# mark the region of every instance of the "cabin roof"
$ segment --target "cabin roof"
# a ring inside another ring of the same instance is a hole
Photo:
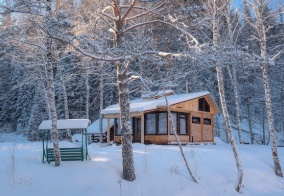
[[[155,109],[158,107],[162,107],[166,106],[166,102],[164,97],[161,97],[157,99],[137,99],[130,101],[130,113],[137,112],[142,112]],[[185,94],[173,95],[167,96],[169,105],[172,105],[186,101],[209,95],[211,98],[213,100],[209,92],[207,91],[202,91],[204,92],[200,92]],[[120,109],[119,104],[117,104],[109,106],[101,111],[101,114],[116,114],[120,113]],[[218,108],[214,101],[215,106]]]
[[[90,123],[90,120],[88,119],[59,119],[61,120],[57,120],[57,129],[86,129]],[[52,129],[52,121],[50,120],[43,120],[39,126],[39,130],[48,130]]]

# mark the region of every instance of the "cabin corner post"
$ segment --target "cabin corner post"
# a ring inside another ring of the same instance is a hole
[[[107,145],[110,145],[110,118],[107,118]]]
[[[144,122],[145,124],[144,119],[144,114],[142,114],[141,117],[141,144],[144,144],[145,140],[144,142],[145,137],[145,133],[144,126],[145,128],[144,124],[145,126]]]

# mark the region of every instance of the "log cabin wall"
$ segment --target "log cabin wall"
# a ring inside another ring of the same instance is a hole
[[[190,113],[188,117],[189,135],[189,142],[214,142],[214,113],[218,113],[219,112],[217,108],[212,106],[216,105],[215,104],[209,96],[210,95],[204,96],[205,100],[206,100],[210,107],[210,112],[199,111],[199,99],[202,97],[191,100],[180,103],[170,106],[172,112],[182,112],[186,111]],[[198,119],[194,121],[193,118],[199,118],[200,120],[198,124]],[[184,142],[185,140],[186,142],[186,138],[180,136]],[[204,124],[204,119],[206,119],[207,124]],[[174,141],[176,140],[172,140],[172,136],[170,141]]]

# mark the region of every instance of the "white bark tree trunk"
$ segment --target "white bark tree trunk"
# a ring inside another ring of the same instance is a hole
[[[266,140],[265,125],[265,106],[263,106],[262,110],[263,108],[263,112],[262,117],[263,115],[262,120],[262,125],[263,139],[263,145],[266,145]]]
[[[60,86],[62,92],[64,108],[64,115],[65,119],[69,119],[69,112],[68,101],[65,85],[63,77],[62,68],[60,62],[59,62],[57,66],[58,74],[59,74]],[[72,137],[71,130],[69,129],[67,129],[67,140],[71,142],[72,142]]]
[[[224,116],[226,126],[226,130],[228,138],[232,148],[236,162],[237,167],[238,171],[237,184],[235,188],[237,192],[238,191],[239,192],[242,186],[243,172],[241,161],[239,155],[237,146],[232,134],[230,119],[229,114],[227,110],[226,102],[225,100],[224,89],[222,67],[218,66],[216,68],[217,73],[218,85],[219,90],[220,98],[222,109]]]
[[[49,98],[48,93],[46,89],[46,87],[43,82],[42,85],[41,84],[43,91],[44,95],[46,104],[46,108],[48,116],[48,119],[52,120],[51,119],[51,111]],[[48,79],[47,74],[47,69],[46,72],[46,80]]]
[[[233,87],[234,97],[235,111],[235,115],[237,126],[239,141],[240,145],[241,144],[243,143],[241,126],[240,117],[240,109],[239,102],[238,89],[237,76],[236,69],[236,65],[233,65],[231,68],[232,72],[231,77]],[[228,31],[229,35],[230,43],[233,48],[234,44],[234,38],[233,27],[231,18],[232,0],[226,0],[227,2],[226,1],[225,15],[228,27]]]
[[[47,82],[48,88],[49,100],[50,104],[51,116],[52,124],[52,128],[51,132],[54,150],[55,160],[55,166],[59,166],[61,162],[61,157],[59,147],[59,142],[57,126],[57,116],[55,100],[54,81],[53,74],[52,53],[52,39],[47,33],[46,36],[46,44],[45,42],[46,48],[46,59],[47,63],[46,68],[47,66],[48,84]],[[48,29],[49,23],[49,18],[52,17],[51,2],[52,0],[48,1],[45,1],[46,7],[45,25],[46,29]]]
[[[219,92],[221,104],[224,117],[226,126],[226,130],[227,136],[231,145],[234,155],[235,158],[238,171],[237,183],[235,189],[239,192],[242,186],[243,172],[241,161],[239,156],[238,149],[236,143],[232,134],[230,119],[226,104],[225,97],[223,78],[222,67],[218,65],[218,62],[215,62],[216,66],[218,85]],[[213,0],[213,21],[212,19],[213,43],[214,49],[215,51],[218,44],[219,31],[218,33],[218,16],[217,12],[218,12],[217,8],[217,4],[216,0]]]
[[[132,129],[130,125],[130,113],[129,94],[128,81],[127,83],[128,75],[127,77],[130,62],[117,62],[116,65],[117,80],[118,86],[119,101],[120,109],[120,118],[121,118],[120,122],[122,138],[122,154],[123,164],[122,162],[123,168],[123,178],[128,181],[134,181],[136,178],[134,164],[133,156],[132,141]],[[114,25],[116,30],[114,34],[114,45],[119,49],[123,43],[124,39],[123,29],[126,22],[122,18],[122,10],[120,7],[121,4],[119,0],[113,0],[114,5],[113,8],[114,17],[119,19],[114,21]],[[134,6],[136,0],[134,0],[131,6]]]
[[[126,81],[128,77],[127,74],[127,69],[126,67],[130,65],[124,65],[123,62],[117,62],[116,66],[117,68],[117,79],[119,96],[120,114],[121,118],[120,122],[122,138],[122,145],[123,173],[123,177],[125,180],[132,181],[136,179],[134,165],[133,157],[132,140],[132,130],[130,122],[130,117],[129,112],[130,114],[129,93],[128,84]]]
[[[234,95],[235,110],[236,114],[237,129],[238,131],[239,143],[242,144],[243,142],[241,126],[240,117],[240,109],[239,104],[238,89],[238,85],[236,77],[236,69],[234,64],[232,67],[232,79]]]
[[[271,96],[269,83],[268,74],[267,54],[266,39],[266,32],[264,24],[264,18],[263,13],[264,1],[262,0],[257,0],[257,2],[255,2],[256,19],[256,28],[258,36],[258,40],[260,45],[261,57],[261,61],[263,80],[265,95],[265,101],[267,117],[269,128],[271,145],[272,151],[272,155],[274,163],[275,169],[275,174],[278,176],[283,177],[283,175],[278,155],[276,140],[274,122],[271,103]],[[247,0],[244,2],[248,3]]]
[[[100,111],[104,110],[103,109],[104,90],[104,83],[103,68],[103,63],[104,65],[103,61],[100,65],[100,82],[99,86],[100,92]],[[102,125],[103,127],[103,116],[104,115],[100,114],[99,131],[100,129],[100,143],[103,143],[103,130],[101,129],[103,129]]]
[[[90,93],[89,79],[89,75],[90,74],[86,73],[85,78],[86,94],[86,103],[85,108],[86,112],[85,110],[86,114],[86,119],[89,119],[89,109],[90,105],[89,107],[90,103],[89,105]]]
[[[181,143],[177,134],[176,130],[173,125],[171,117],[170,106],[169,108],[168,100],[166,95],[164,95],[166,101],[167,111],[168,116],[170,124],[169,126],[171,126],[170,130],[173,130],[173,132],[175,136],[175,138],[177,142],[182,156],[185,163],[187,169],[191,177],[195,183],[199,183],[198,182],[192,172],[190,168],[182,148]],[[165,93],[165,90],[164,91]]]
[[[247,118],[249,127],[250,137],[250,144],[253,144],[254,142],[254,134],[252,129],[252,125],[251,112],[250,104],[251,104],[249,95],[247,95],[247,104],[246,102],[247,110]]]

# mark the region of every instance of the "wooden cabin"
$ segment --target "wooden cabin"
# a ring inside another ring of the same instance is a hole
[[[171,118],[175,129],[181,142],[186,143],[214,142],[214,115],[221,112],[209,93],[208,91],[186,94],[175,95],[172,91],[166,91],[166,94],[171,112]],[[165,98],[160,91],[152,96],[142,96],[143,98],[130,101],[130,113],[133,132],[133,142],[160,144],[167,144],[176,143],[174,132],[169,125],[169,120],[167,114],[167,110]],[[107,120],[108,124],[107,139],[108,145],[110,141],[110,119],[114,119],[114,143],[121,143],[120,116],[120,109],[118,104],[115,105],[112,105],[106,108],[101,112]]]

